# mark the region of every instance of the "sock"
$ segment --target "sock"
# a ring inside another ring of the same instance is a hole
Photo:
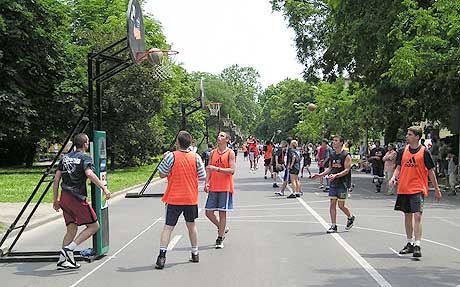
[[[349,215],[351,216],[347,218],[351,220],[353,216],[353,215]]]
[[[198,246],[192,246],[191,249],[191,253],[195,255],[199,254],[198,253]]]
[[[337,224],[333,223],[332,222],[331,227],[335,228],[337,226],[335,225]]]
[[[73,240],[71,243],[66,246],[65,247],[71,250],[76,250],[74,249],[78,246],[77,245]]]
[[[165,257],[167,251],[167,247],[160,247],[159,255],[162,257]]]
[[[66,258],[60,253],[59,259],[58,262],[61,262],[66,260]]]
[[[412,238],[408,238],[407,241],[409,243],[412,245],[414,244],[414,240]]]
[[[420,246],[421,241],[419,240],[415,240],[414,245],[415,246]]]

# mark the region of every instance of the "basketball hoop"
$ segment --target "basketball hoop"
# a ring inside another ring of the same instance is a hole
[[[161,81],[171,78],[173,75],[173,63],[174,65],[176,55],[180,52],[172,50],[165,50],[154,48],[152,48],[139,57],[138,63],[143,61],[148,60],[152,64],[153,72],[152,70],[153,77]]]
[[[227,118],[223,118],[223,120],[222,118],[224,126],[226,127],[230,126],[231,121],[232,121],[229,115],[230,114],[227,114]]]
[[[211,117],[212,116],[218,116],[222,103],[214,102],[212,102],[207,105],[209,109]]]

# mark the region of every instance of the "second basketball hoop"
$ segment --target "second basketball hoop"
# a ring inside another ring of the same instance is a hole
[[[218,116],[219,114],[220,108],[222,104],[223,103],[214,102],[210,102],[212,103],[208,103],[208,105],[207,105],[209,109],[211,117],[212,116]]]

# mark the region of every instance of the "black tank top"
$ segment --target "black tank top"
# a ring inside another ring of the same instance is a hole
[[[343,150],[338,154],[334,151],[330,157],[331,169],[332,169],[331,173],[336,174],[341,172],[345,169],[344,165],[346,157],[350,154],[347,151]],[[348,188],[351,181],[351,171],[345,176],[337,178],[330,182],[330,186],[337,187],[341,187]]]

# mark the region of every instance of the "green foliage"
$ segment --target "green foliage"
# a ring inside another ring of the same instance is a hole
[[[332,82],[345,73],[358,85],[351,85],[359,90],[352,92],[366,96],[355,99],[360,106],[361,117],[375,131],[383,131],[389,142],[397,139],[400,128],[424,120],[436,121],[449,126],[452,106],[456,106],[459,98],[459,45],[458,32],[460,28],[460,3],[454,0],[424,1],[409,0],[399,1],[367,1],[335,0],[291,1],[272,0],[273,9],[283,13],[296,33],[296,42],[299,60],[306,66],[305,79],[318,81],[319,75]]]

